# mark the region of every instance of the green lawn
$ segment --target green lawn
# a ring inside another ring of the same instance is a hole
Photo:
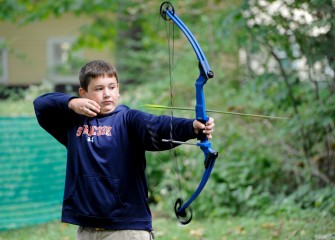
[[[319,214],[303,213],[298,217],[274,217],[272,216],[255,218],[249,217],[233,217],[218,219],[212,219],[202,220],[196,219],[188,225],[184,226],[177,223],[175,219],[168,219],[162,218],[154,219],[154,224],[156,235],[156,239],[163,240],[238,240],[282,239],[331,240],[335,239],[335,220],[331,217],[323,217]],[[0,232],[0,240],[54,240],[66,240],[75,239],[75,236],[77,227],[56,221],[50,223],[14,230],[4,232]]]

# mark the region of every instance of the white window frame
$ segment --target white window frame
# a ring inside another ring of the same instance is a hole
[[[63,75],[56,73],[53,69],[61,62],[56,60],[57,56],[56,56],[54,51],[55,47],[55,45],[63,43],[68,43],[70,46],[74,43],[75,39],[74,37],[54,37],[47,40],[47,55],[48,79],[57,84],[77,84],[78,82],[78,72],[77,74],[69,75]],[[81,55],[80,51],[78,54]]]

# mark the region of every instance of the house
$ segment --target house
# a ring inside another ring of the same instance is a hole
[[[34,84],[39,84],[45,81],[50,82],[56,86],[78,85],[78,72],[81,66],[89,60],[96,59],[104,59],[108,61],[112,61],[112,55],[110,51],[106,50],[100,50],[84,49],[77,52],[72,52],[71,47],[77,36],[79,35],[80,27],[89,23],[90,19],[86,17],[82,17],[69,14],[65,14],[60,17],[50,17],[45,20],[21,26],[12,23],[0,22],[0,86],[15,88],[19,87],[24,88]]]

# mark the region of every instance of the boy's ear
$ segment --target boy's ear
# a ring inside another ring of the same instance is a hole
[[[86,91],[82,88],[80,86],[79,91],[79,93],[80,97],[85,98],[86,96]]]

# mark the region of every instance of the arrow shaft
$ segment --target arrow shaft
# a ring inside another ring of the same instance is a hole
[[[285,117],[269,116],[265,115],[253,114],[243,113],[226,111],[210,110],[206,110],[206,112],[222,114],[233,115],[249,117],[253,117],[260,118],[278,120],[286,120],[290,119],[289,117]],[[195,110],[191,108],[179,107],[172,107],[160,105],[153,105],[147,104],[146,107],[160,109],[169,109],[187,111],[195,111]]]

